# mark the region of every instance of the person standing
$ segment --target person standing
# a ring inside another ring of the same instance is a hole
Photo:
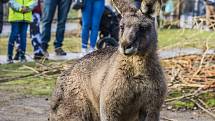
[[[51,26],[56,9],[58,8],[57,23],[56,37],[54,42],[55,50],[56,55],[60,55],[61,56],[66,55],[66,53],[62,48],[64,38],[65,26],[67,17],[71,4],[72,0],[45,0],[44,3],[43,15],[42,20],[42,33],[41,38],[42,44],[42,48],[45,54],[45,56],[48,56],[48,51],[47,53],[48,45],[49,40],[50,42],[51,34]]]
[[[4,15],[3,8],[3,4],[8,2],[8,0],[0,0],[0,35],[2,33],[3,23],[3,13]]]
[[[44,58],[43,57],[43,51],[41,47],[41,39],[40,26],[40,22],[42,13],[41,6],[41,0],[38,0],[38,2],[37,6],[33,9],[32,14],[32,21],[30,25],[30,30],[31,42],[34,49],[34,57],[32,57],[36,60]],[[16,53],[14,57],[14,60],[19,60],[20,40],[20,35],[19,35],[16,42],[17,46]]]
[[[96,43],[99,29],[99,25],[100,25],[101,18],[103,14],[105,2],[104,0],[86,0],[83,8],[82,9],[82,46],[81,53],[82,51],[82,56],[86,55],[89,52],[91,52],[95,50]],[[90,37],[90,47],[88,51],[88,40]]]
[[[9,7],[10,5],[9,12],[9,16],[8,20],[11,24],[11,32],[8,43],[8,57],[7,62],[9,63],[13,63],[13,51],[15,42],[17,39],[18,35],[20,35],[20,48],[19,53],[20,51],[19,58],[21,63],[27,62],[26,61],[25,54],[26,48],[26,44],[27,32],[28,24],[31,23],[32,19],[32,11],[37,4],[37,1],[35,0],[9,0]]]
[[[38,4],[32,12],[33,16],[33,21],[30,25],[30,30],[31,42],[34,49],[34,57],[35,61],[37,59],[41,59],[41,58],[43,55],[43,51],[41,47],[41,39],[40,24],[41,17],[42,15],[41,0],[38,0]]]

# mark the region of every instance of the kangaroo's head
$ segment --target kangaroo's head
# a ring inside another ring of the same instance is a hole
[[[128,12],[126,13],[125,13],[120,22],[119,43],[119,50],[122,54],[127,55],[142,54],[146,52],[147,50],[157,38],[156,31],[154,28],[154,22],[152,18],[141,13],[135,12]]]

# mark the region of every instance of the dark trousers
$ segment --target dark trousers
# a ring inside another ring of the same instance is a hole
[[[12,59],[14,46],[16,40],[17,40],[19,34],[20,38],[20,45],[19,50],[20,54],[20,58],[25,58],[26,44],[27,33],[28,23],[26,22],[11,22],[11,32],[8,43],[8,59]]]
[[[33,13],[32,18],[33,20],[31,24],[30,25],[30,30],[31,42],[34,49],[34,54],[42,54],[43,52],[42,48],[41,47],[41,40],[40,25],[40,19],[41,15],[38,13]],[[21,53],[19,52],[20,48],[20,34],[17,38],[16,45],[17,43],[17,54]]]
[[[42,48],[45,50],[47,50],[48,46],[48,42],[50,41],[51,35],[51,26],[56,9],[58,8],[57,23],[56,37],[54,42],[55,48],[57,48],[61,47],[64,39],[65,26],[68,12],[70,8],[71,2],[73,0],[45,0],[44,3],[43,15],[42,20],[42,37],[41,35],[42,43]]]
[[[0,35],[2,33],[3,21],[3,4],[4,3],[0,2]]]

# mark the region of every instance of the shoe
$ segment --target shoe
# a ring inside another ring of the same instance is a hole
[[[11,64],[14,63],[12,59],[8,59],[7,62],[7,64]]]
[[[56,55],[60,56],[64,56],[68,54],[60,47],[61,48],[56,48],[55,51]]]
[[[44,54],[40,53],[35,53],[33,59],[36,60],[40,60],[44,58],[45,58]]]
[[[80,56],[80,58],[88,54],[87,48],[82,48],[81,51],[79,58]]]
[[[89,48],[88,54],[89,53],[91,53],[96,50],[93,48]]]
[[[49,56],[49,54],[47,50],[48,48],[48,44],[44,43],[41,44],[42,53],[47,59]]]
[[[43,50],[43,54],[45,57],[46,58],[50,57],[49,56],[49,54],[47,50]]]
[[[11,64],[14,63],[12,57],[13,56],[8,56],[7,63],[7,64]]]
[[[20,63],[22,63],[22,64],[27,62],[26,58],[25,57],[20,59]]]

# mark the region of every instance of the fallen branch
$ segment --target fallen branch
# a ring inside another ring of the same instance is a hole
[[[175,84],[171,87],[168,88],[173,88],[186,87],[197,88],[201,88],[205,87],[205,85],[195,84],[189,84],[185,83],[187,84]]]
[[[208,41],[206,41],[205,44],[206,49],[205,50],[203,54],[198,68],[194,74],[192,76],[189,82],[192,82],[194,77],[201,71],[203,63],[205,59],[205,57],[209,49],[208,45]]]
[[[35,69],[29,66],[25,65],[23,65],[23,67],[32,71],[36,73],[38,73],[40,72]]]
[[[171,77],[170,82],[174,81],[178,76],[180,72],[180,68],[176,70],[174,70],[174,75]]]
[[[161,117],[162,120],[171,121],[177,121],[177,120],[166,118],[168,117]]]
[[[206,108],[209,108],[207,104],[202,100],[198,98],[197,100]]]
[[[53,74],[60,73],[60,71],[56,69],[55,70],[47,71],[43,71],[39,73],[35,73],[35,72],[29,74],[23,75],[18,76],[9,78],[4,78],[0,79],[0,83],[2,83],[16,80],[25,78],[33,76],[37,77],[35,76],[41,76],[47,78],[49,78],[45,76],[48,76],[45,74]]]
[[[197,95],[203,94],[201,92],[202,88],[199,88],[199,89],[192,93],[188,94],[178,97],[170,99],[166,99],[165,102],[168,103],[166,102],[171,102],[176,100],[180,100],[185,98],[199,96]]]
[[[201,109],[208,114],[213,118],[215,119],[215,114],[210,111],[202,106],[200,105],[202,104],[200,104],[196,101],[193,99],[189,99],[194,103]]]
[[[29,77],[32,76],[33,76],[37,73],[29,73],[31,74],[22,75],[9,78],[4,78],[0,79],[0,83],[2,83],[16,80]]]

